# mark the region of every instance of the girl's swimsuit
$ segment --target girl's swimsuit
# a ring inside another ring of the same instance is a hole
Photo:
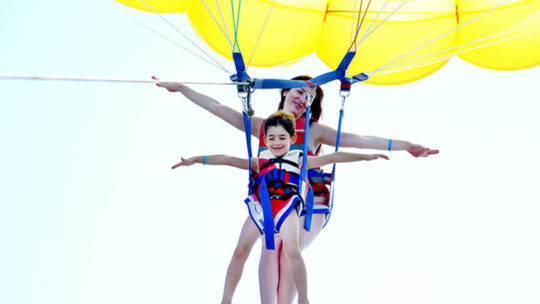
[[[292,210],[296,209],[297,215],[300,216],[303,211],[303,202],[298,193],[298,183],[300,171],[299,162],[302,152],[298,150],[291,151],[282,157],[276,157],[268,150],[260,153],[259,162],[259,172],[254,183],[255,193],[249,196],[246,200],[251,218],[259,229],[262,234],[265,226],[265,219],[262,196],[266,193],[269,199],[273,221],[273,233],[278,234],[283,223]]]

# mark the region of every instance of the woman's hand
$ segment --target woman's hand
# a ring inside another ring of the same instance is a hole
[[[196,163],[197,163],[197,157],[193,157],[185,159],[186,158],[181,157],[181,162],[178,163],[172,166],[171,169],[176,169],[177,167],[184,166],[190,166]]]
[[[159,87],[162,87],[166,89],[170,92],[181,92],[185,91],[188,87],[180,83],[174,82],[161,82],[158,77],[154,76],[152,76],[152,79],[156,81],[156,85]]]
[[[412,156],[417,157],[426,157],[430,155],[438,154],[439,152],[439,150],[432,150],[430,149],[417,144],[411,144],[411,145],[407,150]]]

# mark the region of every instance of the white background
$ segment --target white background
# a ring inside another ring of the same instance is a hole
[[[246,193],[247,173],[232,168],[195,166],[173,171],[168,168],[183,156],[217,153],[245,156],[244,134],[196,107],[179,94],[171,94],[150,84],[113,84],[13,81],[0,80],[0,303],[219,303],[227,266],[247,210],[242,202]],[[441,150],[440,155],[417,160],[405,152],[389,152],[391,159],[338,166],[336,203],[330,224],[306,252],[311,303],[540,303],[540,268],[538,172],[540,168],[538,67],[522,71],[504,72],[484,70],[454,57],[443,69],[425,79],[401,86],[356,85],[346,107],[344,131],[407,140]],[[0,74],[146,78],[154,74],[164,78],[188,81],[227,81],[225,74],[133,23],[131,16],[176,39],[177,35],[155,16],[136,12],[111,1],[25,1],[3,3],[0,13]],[[234,299],[239,303],[258,302],[257,266],[260,244],[255,246]],[[328,70],[313,55],[301,62],[283,69],[251,69],[253,77],[290,77],[300,74],[316,75]],[[325,86],[323,122],[336,127],[339,103],[336,83]],[[241,108],[233,87],[201,86],[196,87],[231,107]],[[279,93],[257,91],[254,96],[256,115],[265,117],[274,111]],[[168,18],[196,40],[184,14]]]

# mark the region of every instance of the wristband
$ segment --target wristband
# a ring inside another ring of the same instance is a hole
[[[388,144],[388,151],[391,151],[392,149],[392,139],[389,139]]]
[[[205,165],[206,165],[207,157],[205,154],[202,158],[202,164]]]

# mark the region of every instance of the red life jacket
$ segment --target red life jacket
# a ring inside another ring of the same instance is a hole
[[[323,195],[327,196],[329,193],[329,189],[325,186],[330,184],[330,174],[324,173],[318,169],[308,169],[308,176],[312,187],[316,195]],[[300,118],[296,119],[295,130],[297,137],[296,142],[291,145],[290,150],[303,150],[303,146],[305,133],[305,116],[301,116]],[[264,131],[264,127],[265,119],[261,126],[260,134],[259,139],[259,145],[258,156],[262,152],[268,150],[268,149],[264,141],[265,134]],[[318,156],[320,153],[320,146],[318,146],[314,154],[309,148],[308,151],[308,156]],[[318,120],[312,117],[310,119],[311,123],[316,122]]]

